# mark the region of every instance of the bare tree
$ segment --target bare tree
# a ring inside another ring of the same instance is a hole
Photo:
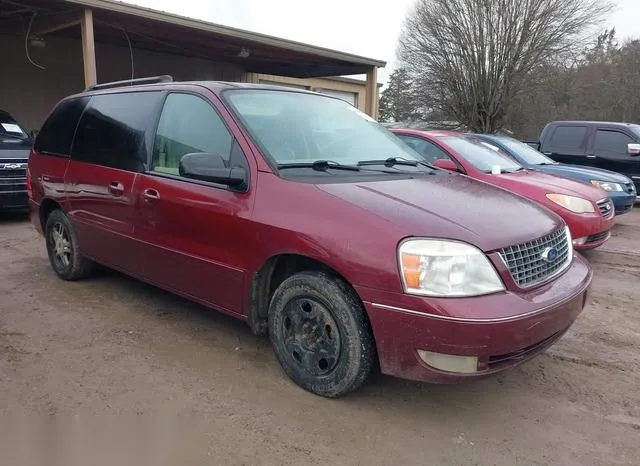
[[[574,53],[586,37],[605,17],[611,7],[609,0],[418,0],[414,8],[407,16],[399,45],[399,57],[420,90],[421,104],[434,109],[476,131],[491,132],[499,129],[514,97],[526,85],[528,73],[554,60],[564,61]]]

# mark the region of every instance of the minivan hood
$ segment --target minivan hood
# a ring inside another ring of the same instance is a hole
[[[536,166],[535,168],[550,174],[553,174],[559,176],[572,176],[579,177],[586,182],[593,180],[622,183],[628,183],[632,181],[627,177],[612,171],[591,167],[577,165],[563,164],[559,164],[557,165],[552,165]]]
[[[547,193],[554,193],[580,197],[595,202],[607,197],[608,193],[597,187],[573,180],[531,170],[522,170],[517,172],[492,175],[492,184],[495,176],[495,183],[500,186],[513,192],[525,194],[533,198],[542,200]]]
[[[460,175],[444,172],[412,179],[328,184],[317,184],[319,189],[370,212],[395,225],[403,236],[435,237],[459,240],[472,244],[487,252],[532,240],[549,233],[564,224],[560,217],[532,202],[485,183]]]

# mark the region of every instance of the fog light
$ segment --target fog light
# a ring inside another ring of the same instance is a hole
[[[584,245],[586,242],[588,238],[589,237],[583,237],[579,238],[573,239],[572,244],[575,245]]]
[[[437,353],[422,350],[418,350],[418,353],[421,359],[427,364],[432,367],[442,371],[460,373],[474,373],[478,371],[478,358],[475,356],[460,356]]]

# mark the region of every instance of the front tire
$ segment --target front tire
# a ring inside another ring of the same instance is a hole
[[[269,334],[277,357],[286,374],[298,385],[311,392],[324,397],[337,397],[355,390],[367,379],[375,360],[375,345],[365,312],[354,290],[342,280],[319,272],[300,272],[285,280],[274,293],[269,310]]]
[[[54,210],[47,218],[45,226],[45,234],[47,251],[49,259],[53,269],[60,278],[69,281],[74,281],[85,277],[89,275],[93,267],[93,263],[84,257],[80,252],[76,235],[72,225],[67,216],[60,210]]]

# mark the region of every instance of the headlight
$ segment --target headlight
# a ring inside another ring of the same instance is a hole
[[[619,192],[623,191],[623,186],[617,183],[601,181],[597,180],[591,180],[591,184],[592,184],[606,191],[617,192]]]
[[[504,286],[495,269],[482,251],[468,244],[449,240],[425,239],[410,239],[401,244],[398,251],[400,267],[404,288],[407,293],[427,296],[450,297],[461,297],[482,295],[505,290]]]
[[[575,213],[592,213],[596,211],[592,202],[586,199],[560,194],[551,193],[546,195],[547,198],[558,205],[567,209]]]

